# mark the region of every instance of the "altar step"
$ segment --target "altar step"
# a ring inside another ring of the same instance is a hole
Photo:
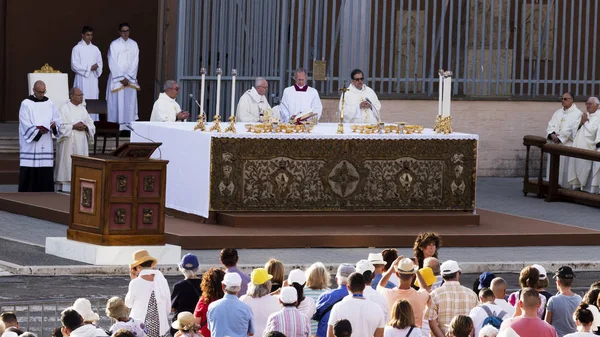
[[[394,212],[220,212],[216,214],[217,224],[233,227],[258,228],[312,226],[310,227],[329,226],[335,227],[340,226],[362,226],[366,227],[373,226],[403,227],[410,226],[431,226],[443,223],[450,226],[479,226],[480,216],[471,212],[453,212],[447,211],[431,212],[419,212],[413,211],[399,212]]]
[[[17,185],[19,181],[19,154],[17,148],[17,153],[0,153],[0,185]]]
[[[236,224],[242,224],[248,227],[236,227],[202,223],[169,216],[165,217],[165,231],[167,243],[181,246],[184,249],[220,249],[224,247],[253,248],[354,247],[412,247],[415,238],[420,232],[433,231],[443,236],[443,247],[487,247],[593,245],[600,241],[600,231],[478,209],[479,227],[446,221],[425,225],[419,224],[416,218],[413,223],[405,221],[416,213],[404,218],[400,211],[388,215],[380,211],[378,217],[358,212],[338,212],[327,215],[326,220],[318,220],[323,214],[282,213],[278,214],[265,213],[248,215],[241,214],[240,219],[234,219]],[[70,221],[69,212],[70,196],[54,193],[0,193],[0,210],[6,211],[47,220],[67,225]],[[356,225],[361,218],[369,221],[360,225]],[[223,213],[222,218],[239,215]],[[392,225],[394,218],[405,220]],[[429,221],[423,212],[424,221]]]

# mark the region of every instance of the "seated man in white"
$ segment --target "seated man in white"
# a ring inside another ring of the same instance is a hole
[[[574,103],[574,97],[571,92],[567,92],[562,95],[561,101],[562,103],[562,108],[558,109],[553,115],[547,126],[547,137],[548,141],[557,144],[568,146],[572,146],[574,138],[578,128],[582,113],[576,106]],[[570,158],[566,156],[560,156],[559,179],[559,184],[563,187],[568,187],[568,163]],[[546,177],[549,179],[550,160],[550,156],[548,156]]]
[[[179,92],[180,88],[177,82],[173,80],[167,80],[163,86],[164,92],[159,94],[159,98],[155,101],[151,115],[150,122],[172,122],[185,120],[189,117],[189,113],[182,110],[180,106],[175,99]]]
[[[60,114],[62,123],[59,129],[59,136],[57,142],[56,170],[54,179],[58,189],[69,193],[71,189],[71,155],[89,156],[89,144],[93,143],[95,129],[94,122],[82,103],[84,95],[79,88],[72,88],[69,92],[70,101],[63,105],[60,110]]]
[[[297,123],[304,119],[311,113],[315,113],[316,120],[320,119],[322,111],[322,104],[318,92],[313,88],[307,85],[307,71],[303,68],[298,68],[295,73],[295,85],[285,88],[283,94],[279,108],[280,117],[282,122],[288,122]]]
[[[268,90],[268,83],[263,77],[257,77],[255,81],[254,87],[246,91],[241,97],[238,103],[236,115],[239,122],[254,123],[261,122],[263,118],[279,118],[279,116],[269,116],[271,108],[265,95]]]
[[[598,133],[598,129],[600,125],[600,113],[597,111],[600,106],[600,101],[595,97],[590,97],[586,103],[586,107],[587,113],[583,113],[579,124],[579,128],[573,142],[573,147],[583,149],[596,151],[600,143],[600,138]],[[598,193],[598,188],[600,181],[600,165],[593,165],[592,161],[576,158],[572,158],[569,162],[569,168],[568,172],[569,184],[575,189],[581,189],[588,192],[594,193]]]
[[[349,89],[344,96],[344,122],[349,123],[371,124],[380,122],[381,118],[380,114],[381,104],[377,96],[373,90],[364,84],[364,75],[360,69],[354,69],[351,73],[351,79],[352,81],[348,88]],[[342,104],[341,97],[338,112],[341,112]]]

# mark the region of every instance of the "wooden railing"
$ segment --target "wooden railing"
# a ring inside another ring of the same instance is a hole
[[[549,202],[554,201],[569,201],[596,206],[600,206],[600,195],[571,189],[570,186],[559,186],[559,179],[560,156],[600,162],[600,152],[571,147],[549,143],[543,137],[528,135],[524,137],[523,142],[527,148],[526,165],[524,178],[523,193],[536,193],[538,197],[546,196],[545,200]],[[538,174],[537,182],[530,180],[528,175],[529,167],[529,154],[531,145],[541,149],[540,167]],[[542,178],[544,153],[547,153],[550,157],[550,165],[548,181],[544,182]],[[567,167],[562,169],[569,169]]]

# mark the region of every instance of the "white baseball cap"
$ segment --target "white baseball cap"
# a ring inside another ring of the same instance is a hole
[[[375,266],[370,261],[366,260],[361,260],[357,262],[356,267],[356,272],[362,274],[367,271],[375,272]]]
[[[538,264],[533,264],[532,267],[538,270],[540,275],[539,274],[539,279],[543,280],[546,279],[547,279],[547,275],[546,271],[544,267]]]
[[[297,300],[297,290],[293,287],[287,286],[281,288],[280,296],[279,297],[282,303],[289,304],[295,303]]]
[[[302,270],[298,269],[294,269],[289,273],[288,278],[288,282],[291,286],[292,283],[297,283],[303,286],[306,282],[306,278],[305,274]]]
[[[222,284],[224,284],[228,287],[237,287],[241,286],[242,280],[240,275],[234,272],[232,273],[226,273],[222,282]]]
[[[456,261],[452,260],[448,260],[443,263],[440,265],[441,275],[446,275],[455,273],[461,270],[458,263]]]

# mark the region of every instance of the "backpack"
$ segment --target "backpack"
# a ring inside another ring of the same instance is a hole
[[[500,327],[503,321],[503,317],[507,314],[503,309],[498,315],[496,315],[492,312],[490,308],[485,305],[481,305],[481,306],[485,311],[487,313],[488,317],[484,319],[484,320],[481,327],[483,327],[487,325],[491,325],[497,329],[500,329]]]

